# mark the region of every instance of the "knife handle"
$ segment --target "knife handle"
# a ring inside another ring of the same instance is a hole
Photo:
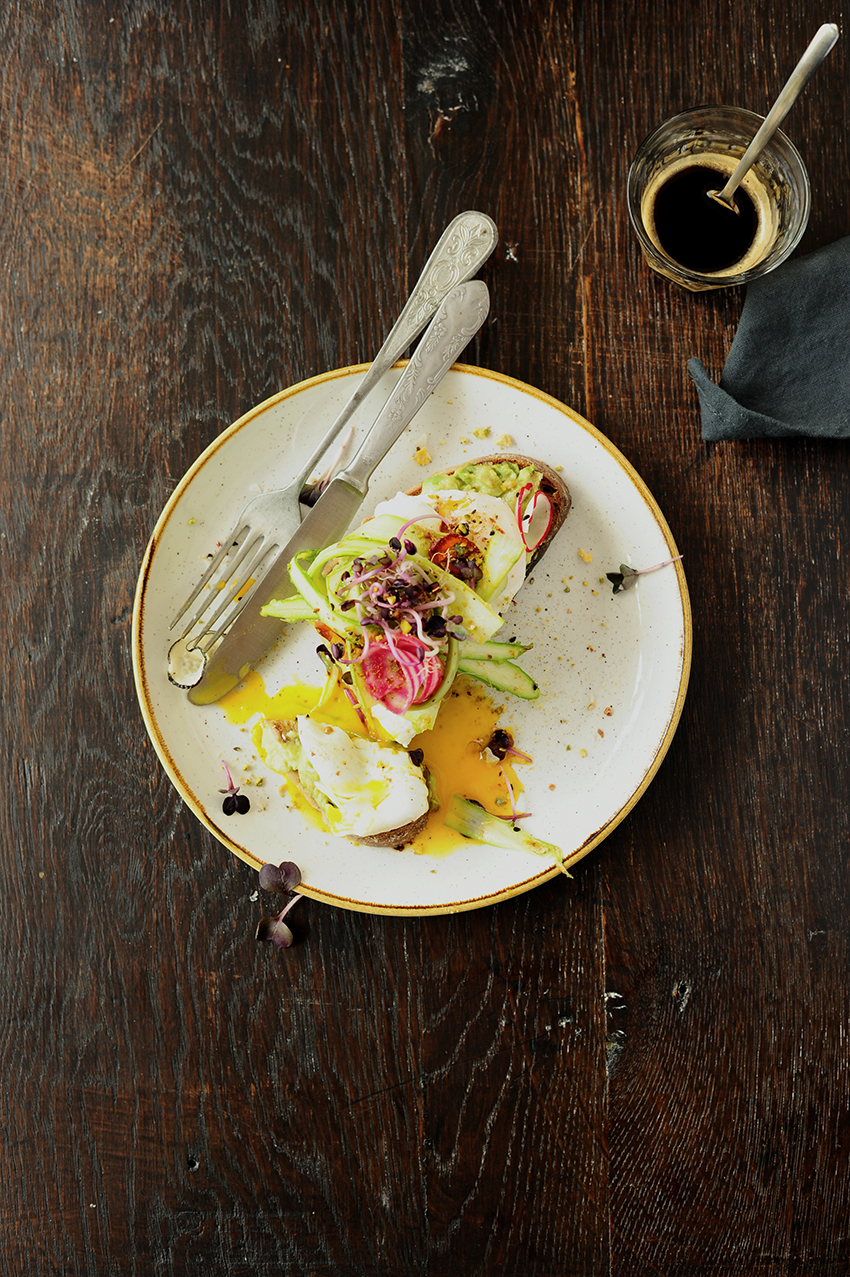
[[[364,440],[352,463],[337,475],[365,495],[371,475],[457,358],[483,324],[489,311],[489,292],[482,280],[472,280],[452,289],[440,305],[426,333],[403,372],[393,393]]]
[[[473,276],[490,256],[498,241],[498,229],[490,217],[478,211],[468,210],[454,217],[441,235],[397,320],[358,386],[301,471],[299,487],[303,487],[316,465],[359,406],[385,374],[419,335],[448,292]]]

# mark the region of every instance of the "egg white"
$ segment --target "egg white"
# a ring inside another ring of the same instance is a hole
[[[343,835],[367,836],[403,827],[424,814],[429,806],[427,785],[420,768],[415,766],[406,752],[388,744],[350,735],[342,729],[319,723],[306,716],[298,716],[297,721],[299,737],[306,754],[318,775],[317,786],[340,812],[340,820],[333,825],[334,832]]]

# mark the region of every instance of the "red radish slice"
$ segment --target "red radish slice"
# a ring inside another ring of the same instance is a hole
[[[403,714],[415,703],[425,700],[435,691],[442,679],[443,667],[437,656],[429,652],[422,660],[418,655],[422,645],[406,636],[393,635],[394,647],[403,660],[402,665],[386,642],[374,642],[362,663],[363,677],[370,695],[393,713]]]
[[[517,516],[520,533],[527,552],[533,552],[545,539],[552,525],[554,514],[552,502],[545,493],[538,491],[524,507],[525,494],[530,491],[532,485],[526,484],[520,491],[517,502]]]
[[[395,713],[404,713],[411,704],[415,689],[405,667],[400,665],[386,645],[381,643],[372,646],[368,656],[362,663],[364,681],[371,696]]]
[[[532,484],[526,483],[519,491],[516,504],[515,513],[521,537],[523,534],[523,513],[527,495],[532,491]]]
[[[438,657],[426,658],[423,667],[424,677],[414,703],[418,703],[429,699],[441,684],[444,671],[443,666]]]

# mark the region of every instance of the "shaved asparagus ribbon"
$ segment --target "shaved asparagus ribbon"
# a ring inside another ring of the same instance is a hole
[[[555,845],[533,837],[512,824],[508,824],[490,813],[477,804],[459,795],[454,795],[447,807],[443,821],[448,827],[473,840],[501,848],[529,851],[541,856],[552,856],[565,876],[570,877],[561,848]]]

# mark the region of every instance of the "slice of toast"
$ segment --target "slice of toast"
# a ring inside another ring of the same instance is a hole
[[[399,851],[410,842],[426,827],[430,814],[430,809],[418,818],[397,829],[381,832],[366,836],[344,835],[352,843],[368,846],[381,847],[391,847]]]

